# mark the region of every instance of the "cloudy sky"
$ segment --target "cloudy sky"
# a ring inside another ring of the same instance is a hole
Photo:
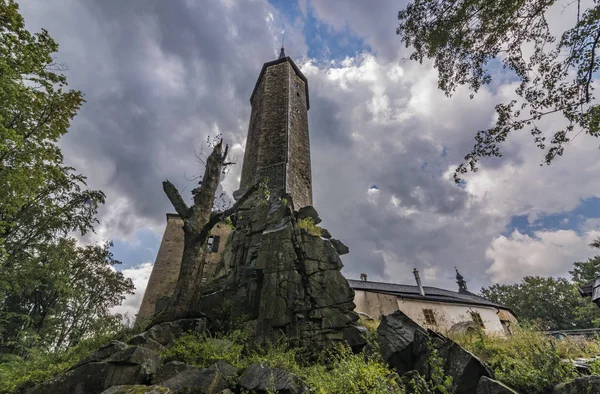
[[[515,82],[510,74],[497,72],[493,83],[470,101],[468,91],[459,89],[451,99],[436,89],[437,73],[430,63],[411,63],[395,32],[398,10],[405,6],[405,1],[321,0],[203,0],[171,1],[145,0],[21,0],[20,5],[29,30],[47,29],[60,45],[58,59],[69,67],[67,75],[71,87],[85,92],[86,102],[61,143],[66,161],[88,177],[90,187],[103,190],[108,195],[94,239],[115,241],[114,253],[123,263],[121,269],[134,280],[139,291],[118,310],[136,313],[165,227],[165,213],[173,211],[161,188],[161,180],[170,179],[188,196],[195,183],[186,180],[201,172],[193,152],[205,145],[207,137],[222,133],[240,162],[221,182],[226,193],[237,190],[250,111],[249,98],[262,64],[277,57],[283,30],[286,50],[308,78],[311,100],[309,119],[312,156],[314,202],[326,228],[350,247],[350,254],[343,256],[345,276],[353,279],[366,272],[369,279],[413,284],[412,267],[420,268],[425,285],[456,289],[454,266],[462,272],[473,292],[493,283],[512,283],[527,275],[566,275],[573,262],[594,255],[588,244],[600,231],[600,167],[598,142],[583,136],[572,141],[565,154],[550,167],[539,166],[543,156],[526,134],[511,136],[504,147],[504,158],[484,160],[481,171],[467,176],[464,188],[454,185],[451,172],[472,146],[474,133],[493,124],[494,106],[514,96]],[[573,22],[574,14],[559,8],[550,17],[556,27]]]

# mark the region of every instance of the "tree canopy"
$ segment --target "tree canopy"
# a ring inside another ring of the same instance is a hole
[[[600,309],[588,298],[582,298],[576,287],[599,277],[600,268],[600,255],[582,262],[575,262],[573,269],[569,272],[572,279],[532,276],[524,277],[520,283],[509,285],[495,284],[481,290],[483,296],[514,311],[521,322],[527,322],[546,330],[576,329],[600,327]]]
[[[413,0],[397,15],[400,22],[397,32],[403,43],[413,51],[409,58],[420,62],[429,57],[438,71],[438,87],[450,97],[459,85],[467,85],[472,91],[471,98],[482,86],[492,82],[492,71],[497,64],[513,73],[520,82],[515,92],[517,98],[496,106],[496,125],[488,129],[476,131],[475,146],[455,171],[455,181],[460,182],[460,176],[469,170],[476,171],[480,157],[501,156],[500,146],[513,131],[527,130],[531,133],[534,144],[546,152],[542,163],[550,164],[556,157],[563,154],[566,144],[581,133],[597,138],[600,132],[600,107],[594,97],[595,78],[600,64],[600,1],[589,2],[573,1],[565,6],[573,12],[572,25],[568,26],[558,39],[551,33],[547,15],[551,7],[557,4],[557,0]],[[551,126],[541,126],[538,121],[546,116],[563,115],[565,122],[553,122]]]
[[[117,262],[109,251],[110,244],[81,247],[72,236],[93,231],[98,207],[105,201],[102,191],[86,189],[85,177],[63,163],[63,155],[56,142],[68,131],[71,121],[84,101],[81,91],[68,90],[63,67],[53,60],[58,46],[46,30],[33,34],[26,30],[23,19],[14,0],[0,0],[0,128],[0,244],[0,353],[24,353],[33,346],[53,348],[75,344],[103,321],[110,320],[109,308],[120,303],[125,294],[133,292],[133,283],[113,268]]]

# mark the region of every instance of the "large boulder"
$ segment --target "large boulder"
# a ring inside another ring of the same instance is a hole
[[[468,394],[476,392],[481,378],[484,377],[492,378],[494,376],[492,371],[480,360],[475,356],[450,339],[446,339],[438,351],[439,356],[445,360],[444,365],[444,370],[445,374],[451,376],[453,379],[452,383],[453,393],[460,394]]]
[[[596,393],[600,393],[600,376],[586,376],[576,378],[570,382],[558,384],[553,390],[553,394],[579,394]]]
[[[125,365],[137,365],[141,366],[144,374],[150,376],[155,373],[159,364],[159,357],[155,352],[147,348],[141,347],[131,347],[114,354],[105,361],[109,363]]]
[[[315,208],[311,206],[307,206],[300,208],[296,213],[296,218],[299,220],[310,218],[313,220],[314,224],[319,224],[322,220],[319,216]]]
[[[160,386],[168,388],[177,392],[182,392],[200,394],[215,394],[227,388],[228,384],[224,378],[219,367],[216,365],[204,369],[196,368],[189,368],[170,379],[161,383]]]
[[[151,376],[155,373],[159,362],[158,355],[149,349],[140,347],[133,347],[116,352],[103,362],[88,362],[68,371],[49,381],[41,384],[27,391],[28,394],[95,394],[117,385],[125,385],[146,384],[150,382]]]
[[[482,363],[479,359],[456,343],[440,334],[430,330],[425,330],[401,311],[397,311],[392,314],[383,317],[377,331],[377,340],[379,344],[383,359],[401,375],[414,370],[426,379],[432,377],[431,364],[432,356],[440,359],[438,364],[445,374],[452,377],[452,392],[459,394],[471,394],[476,392],[481,377],[488,377],[493,378],[493,372]]]
[[[477,388],[476,394],[519,394],[509,387],[500,382],[485,376],[482,376],[479,381]]]
[[[84,364],[91,362],[103,361],[115,353],[127,348],[127,344],[119,341],[113,340],[88,356],[84,358],[75,365],[70,369],[74,369]]]
[[[112,363],[98,362],[91,362],[83,365],[58,376],[58,377],[26,391],[27,394],[98,394],[113,386],[122,385],[147,384],[150,378],[145,372],[141,365],[121,365]]]
[[[415,358],[413,348],[413,344],[415,337],[415,333],[420,332],[424,333],[423,329],[401,311],[395,311],[394,313],[384,316],[377,330],[377,340],[384,360],[401,375],[405,374],[409,371],[414,370]]]
[[[254,393],[268,393],[275,392],[283,394],[297,394],[306,392],[308,389],[304,383],[295,375],[279,369],[267,367],[260,364],[252,364],[245,370],[240,379],[239,386],[244,390],[248,390]]]
[[[168,380],[184,372],[189,369],[196,368],[182,362],[176,361],[171,361],[160,366],[155,373],[152,378],[152,384],[155,385]]]

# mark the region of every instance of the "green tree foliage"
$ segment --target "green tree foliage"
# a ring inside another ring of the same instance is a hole
[[[565,4],[577,13],[576,23],[564,32],[558,40],[550,32],[546,16],[549,9],[558,2],[554,0],[413,0],[398,15],[400,22],[397,32],[405,45],[412,48],[411,59],[422,62],[424,58],[432,58],[439,74],[438,87],[450,96],[459,85],[467,85],[472,91],[471,97],[484,85],[492,81],[490,63],[499,62],[517,76],[520,82],[516,90],[517,99],[496,106],[496,125],[490,129],[477,131],[475,146],[455,172],[455,180],[460,182],[460,176],[470,169],[476,172],[478,160],[482,157],[502,155],[499,146],[513,130],[526,130],[530,132],[537,147],[546,150],[544,163],[550,164],[555,157],[562,155],[566,144],[581,132],[597,138],[600,131],[600,106],[593,100],[594,80],[600,64],[600,1],[582,3],[578,0]],[[564,116],[566,122],[553,123],[554,129],[541,130],[536,122],[552,114]]]
[[[121,302],[124,294],[133,290],[132,283],[114,270],[115,261],[109,251],[109,245],[81,247],[68,235],[75,231],[83,235],[93,229],[98,206],[104,202],[104,193],[85,189],[85,178],[63,163],[63,156],[56,142],[67,132],[71,121],[84,101],[81,92],[66,89],[67,83],[61,66],[55,63],[53,55],[59,47],[46,30],[33,34],[27,31],[17,5],[13,0],[0,0],[0,132],[0,353],[10,352],[24,354],[35,344],[47,349],[75,345],[93,329],[103,329],[97,325],[106,319],[108,309]]]
[[[572,277],[573,282],[578,285],[582,285],[600,278],[600,256],[596,256],[583,262],[575,262],[573,270],[569,271],[569,272]]]
[[[527,322],[545,330],[576,329],[596,327],[600,321],[600,310],[588,299],[581,297],[575,285],[569,280],[562,278],[527,276],[519,283],[511,285],[496,284],[481,290],[482,295],[492,301],[505,306],[515,312],[521,322]]]

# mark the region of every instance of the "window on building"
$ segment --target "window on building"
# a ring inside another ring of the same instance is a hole
[[[479,313],[475,312],[470,312],[471,316],[473,321],[478,324],[481,328],[485,329],[485,326],[483,321]]]
[[[209,236],[207,240],[207,251],[212,252],[218,252],[219,248],[219,243],[220,237],[218,236]]]
[[[426,323],[430,325],[437,325],[434,313],[432,309],[423,309],[423,313],[425,318]]]

